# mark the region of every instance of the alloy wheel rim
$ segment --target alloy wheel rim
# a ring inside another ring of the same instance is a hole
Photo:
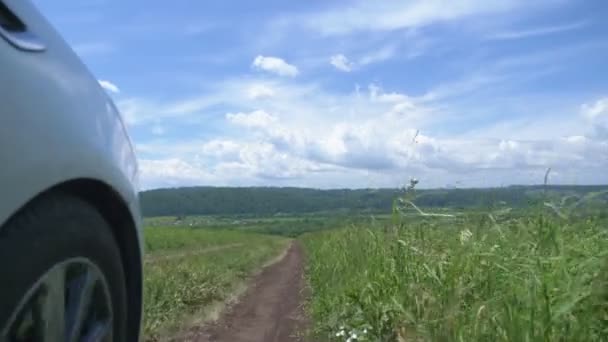
[[[113,315],[108,283],[103,274],[97,266],[86,258],[71,258],[54,265],[43,274],[25,294],[13,312],[2,332],[2,341],[52,341],[81,342],[112,341]]]

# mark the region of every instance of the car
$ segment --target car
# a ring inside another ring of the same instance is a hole
[[[138,175],[136,157],[123,120],[110,97],[67,44],[28,0],[1,0],[0,8],[0,341],[135,341],[139,340],[142,305],[142,238],[137,179]]]

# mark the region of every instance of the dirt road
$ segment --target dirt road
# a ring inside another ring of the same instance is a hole
[[[216,322],[210,323],[206,326],[194,328],[177,340],[181,341],[218,342],[289,342],[304,341],[301,336],[306,323],[302,305],[304,297],[303,260],[302,247],[295,241],[281,260],[267,267],[253,279],[250,285],[238,302],[224,312]]]

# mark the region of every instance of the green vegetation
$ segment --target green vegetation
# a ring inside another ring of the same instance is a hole
[[[280,235],[288,237],[296,237],[304,233],[325,230],[356,222],[369,221],[370,215],[350,215],[335,213],[331,214],[319,213],[311,214],[295,216],[291,215],[285,215],[268,217],[234,216],[191,216],[173,217],[169,216],[148,218],[144,220],[146,226],[150,227],[165,226],[181,226],[188,227],[192,229],[203,228],[210,232],[218,230],[225,230],[253,232],[263,234],[267,234]],[[376,220],[385,220],[391,215],[375,215]],[[201,242],[207,244],[212,245],[217,243],[203,237]],[[168,243],[162,237],[157,243]],[[186,233],[181,235],[187,240],[190,236]],[[172,231],[168,231],[164,234],[172,235]],[[230,240],[230,235],[226,235],[226,239]],[[174,240],[173,244],[179,241]]]
[[[222,230],[194,229],[185,226],[169,227],[148,227],[145,230],[145,251],[148,256],[156,254],[160,252],[172,252],[196,249],[204,249],[208,247],[215,246],[225,245],[233,243],[241,243],[245,240],[252,239],[255,241],[268,238],[252,234],[243,234],[242,232]]]
[[[311,295],[308,305],[315,341],[608,341],[608,191],[603,187],[543,186],[490,189],[416,190],[413,181],[404,194],[393,189],[375,190],[321,190],[286,188],[194,188],[158,190],[142,193],[142,204],[147,212],[167,215],[146,218],[145,335],[154,338],[178,326],[184,319],[216,302],[223,302],[240,282],[285,247],[289,237],[299,237],[307,253],[307,275]]]
[[[393,201],[400,191],[399,189],[347,189],[325,190],[298,188],[282,188],[260,187],[234,188],[212,187],[191,187],[187,188],[161,189],[141,192],[141,203],[143,212],[145,217],[160,216],[226,215],[262,216],[327,212],[358,213],[390,213]],[[564,198],[568,196],[583,196],[591,192],[605,190],[605,186],[547,186],[547,195],[544,186],[513,186],[498,188],[474,189],[444,189],[418,190],[416,202],[420,207],[487,208],[490,204],[502,202],[511,207],[518,208],[528,207],[532,203],[537,203],[546,196],[558,198]]]
[[[314,323],[314,332],[319,340],[346,341],[352,332],[358,335],[356,341],[607,341],[608,334],[608,222],[597,218],[563,219],[549,213],[542,214],[536,210],[521,217],[503,210],[501,215],[471,213],[459,215],[452,218],[396,216],[393,222],[360,224],[343,229],[303,235],[302,240],[308,255],[307,271],[312,293],[309,307]]]
[[[230,296],[238,284],[242,282],[263,264],[279,254],[285,248],[288,241],[280,237],[233,231],[219,230],[193,229],[182,227],[155,227],[145,229],[145,243],[148,249],[145,257],[144,302],[144,334],[147,339],[158,339],[164,332],[174,330],[187,321],[188,316],[198,312],[213,302],[223,302]]]

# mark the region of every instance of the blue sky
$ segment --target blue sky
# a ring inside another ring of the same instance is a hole
[[[411,177],[419,178],[423,187],[462,186],[491,186],[541,183],[545,169],[552,166],[551,183],[608,183],[608,25],[606,1],[545,0],[539,1],[492,0],[332,1],[193,1],[33,0],[114,98],[128,125],[139,156],[142,188],[190,185],[345,187],[399,187]]]

